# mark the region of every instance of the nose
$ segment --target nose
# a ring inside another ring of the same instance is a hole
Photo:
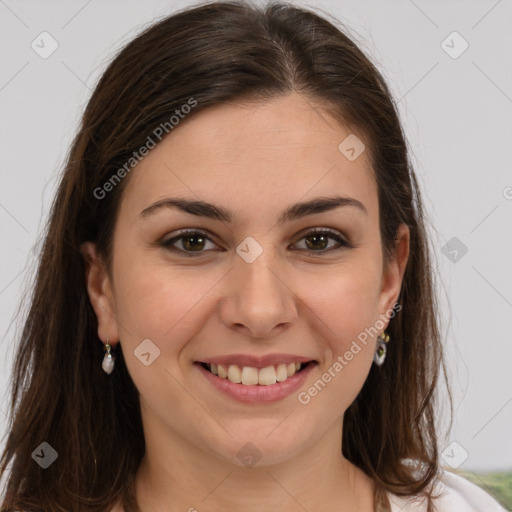
[[[229,273],[220,307],[220,313],[221,319],[226,326],[250,337],[259,338],[271,337],[283,330],[290,327],[298,318],[297,299],[291,288],[291,283],[286,283],[286,277],[269,251],[265,250],[256,260],[250,263],[237,256],[235,261],[233,270]]]

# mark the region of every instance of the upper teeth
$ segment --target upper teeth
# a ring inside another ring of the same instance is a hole
[[[214,375],[218,375],[221,378],[225,378],[234,383],[240,383],[246,385],[271,385],[277,382],[281,382],[294,375],[301,367],[301,363],[280,364],[275,366],[270,366],[260,369],[253,367],[240,367],[236,365],[207,364],[207,366]]]

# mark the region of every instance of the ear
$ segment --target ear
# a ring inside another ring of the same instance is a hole
[[[408,227],[404,224],[400,224],[397,231],[397,235],[395,241],[395,246],[392,259],[388,263],[383,273],[379,303],[379,313],[386,316],[388,318],[393,307],[396,303],[400,294],[402,284],[402,280],[409,256],[410,240],[410,232]]]
[[[95,244],[91,242],[84,242],[81,246],[81,252],[86,262],[86,274],[85,278],[89,297],[97,318],[98,324],[98,335],[100,339],[106,343],[108,339],[110,344],[114,347],[119,338],[117,321],[115,315],[115,304],[110,280],[106,266],[99,255]]]

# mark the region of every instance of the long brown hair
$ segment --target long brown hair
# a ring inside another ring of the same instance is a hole
[[[94,241],[110,268],[111,242],[121,194],[131,174],[114,184],[106,197],[99,198],[98,190],[146,143],[149,135],[192,98],[197,102],[189,117],[210,106],[245,99],[269,99],[294,90],[324,106],[326,111],[346,125],[359,128],[370,151],[378,193],[382,247],[386,262],[392,253],[399,224],[404,223],[410,228],[410,254],[399,299],[401,309],[391,320],[387,331],[392,339],[384,366],[373,366],[359,395],[344,414],[343,454],[375,481],[375,502],[386,504],[385,490],[401,495],[426,494],[431,511],[431,486],[439,474],[436,412],[438,379],[445,371],[438,321],[435,284],[421,196],[411,164],[396,107],[381,74],[343,30],[330,21],[306,9],[282,3],[258,7],[242,2],[215,2],[195,6],[158,21],[124,47],[102,75],[83,114],[81,125],[72,145],[50,213],[28,312],[20,337],[13,372],[9,432],[0,467],[0,477],[7,476],[2,510],[109,511],[121,498],[126,511],[138,509],[134,496],[134,478],[145,451],[138,392],[127,370],[119,344],[115,370],[109,377],[102,370],[103,346],[97,335],[97,320],[88,298],[84,276],[86,267],[79,248],[84,241]],[[44,441],[58,453],[58,460],[45,470],[33,461],[32,453]],[[410,467],[405,459],[412,459],[420,464]]]

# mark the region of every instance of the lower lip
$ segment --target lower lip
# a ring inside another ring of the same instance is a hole
[[[245,403],[262,403],[279,401],[290,395],[299,389],[304,383],[308,375],[316,365],[316,363],[309,363],[304,369],[283,381],[269,386],[259,385],[246,385],[232,382],[227,379],[220,378],[207,370],[199,363],[195,364],[208,381],[219,390],[230,397]]]

